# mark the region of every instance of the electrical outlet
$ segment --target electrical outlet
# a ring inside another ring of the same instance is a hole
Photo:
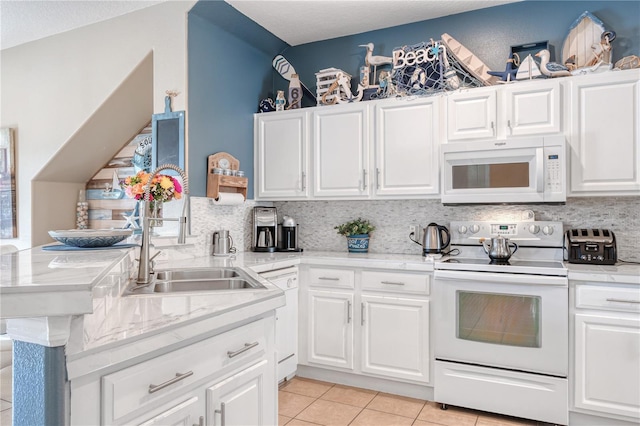
[[[410,234],[414,234],[414,236],[416,236],[417,228],[415,225],[409,225],[409,230]]]

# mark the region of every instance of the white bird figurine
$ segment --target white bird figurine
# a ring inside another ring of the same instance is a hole
[[[374,47],[374,43],[369,43],[365,45],[359,45],[359,47],[366,47],[367,51],[365,58],[365,65],[374,67],[374,74],[374,80],[376,75],[377,70],[377,66],[389,64],[392,64],[394,58],[390,57],[372,55]]]
[[[554,77],[571,76],[571,72],[569,72],[568,68],[560,64],[553,62],[549,62],[550,57],[550,53],[547,49],[543,49],[534,55],[541,58],[540,69],[541,73],[549,77]]]

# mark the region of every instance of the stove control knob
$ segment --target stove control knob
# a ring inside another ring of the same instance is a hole
[[[465,234],[467,231],[467,227],[464,225],[460,225],[458,228],[458,232],[461,234]]]
[[[552,235],[554,231],[554,227],[552,226],[544,226],[542,230],[543,234],[548,235]]]
[[[530,225],[528,229],[529,229],[529,232],[533,234],[537,234],[540,230],[540,227],[537,225]]]
[[[476,224],[472,224],[469,229],[472,234],[476,234],[480,229],[480,226]]]

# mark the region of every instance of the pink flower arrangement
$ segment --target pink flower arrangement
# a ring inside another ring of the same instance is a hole
[[[178,179],[171,176],[156,174],[151,181],[150,194],[150,201],[161,202],[165,202],[181,198],[183,189]],[[124,190],[126,195],[137,200],[142,200],[144,196],[144,189],[150,178],[150,174],[140,170],[135,176],[128,177],[120,184]]]

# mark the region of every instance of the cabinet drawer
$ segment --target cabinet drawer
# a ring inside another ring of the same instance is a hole
[[[328,268],[309,268],[309,284],[312,286],[333,287],[350,288],[354,288],[354,272],[351,270]]]
[[[171,352],[102,377],[101,385],[102,389],[103,424],[118,424],[127,423],[133,416],[150,409],[166,396],[177,393],[182,394],[188,391],[191,385],[210,376],[219,370],[242,365],[250,359],[254,359],[265,353],[266,345],[266,325],[263,319]]]
[[[576,285],[576,308],[589,308],[602,309],[625,312],[640,312],[640,288],[633,286],[628,288],[620,287],[597,286],[587,285]]]
[[[363,290],[368,290],[385,291],[397,293],[416,293],[424,295],[429,295],[430,291],[430,275],[426,273],[414,273],[387,271],[376,271],[364,270],[362,273],[362,286]]]

